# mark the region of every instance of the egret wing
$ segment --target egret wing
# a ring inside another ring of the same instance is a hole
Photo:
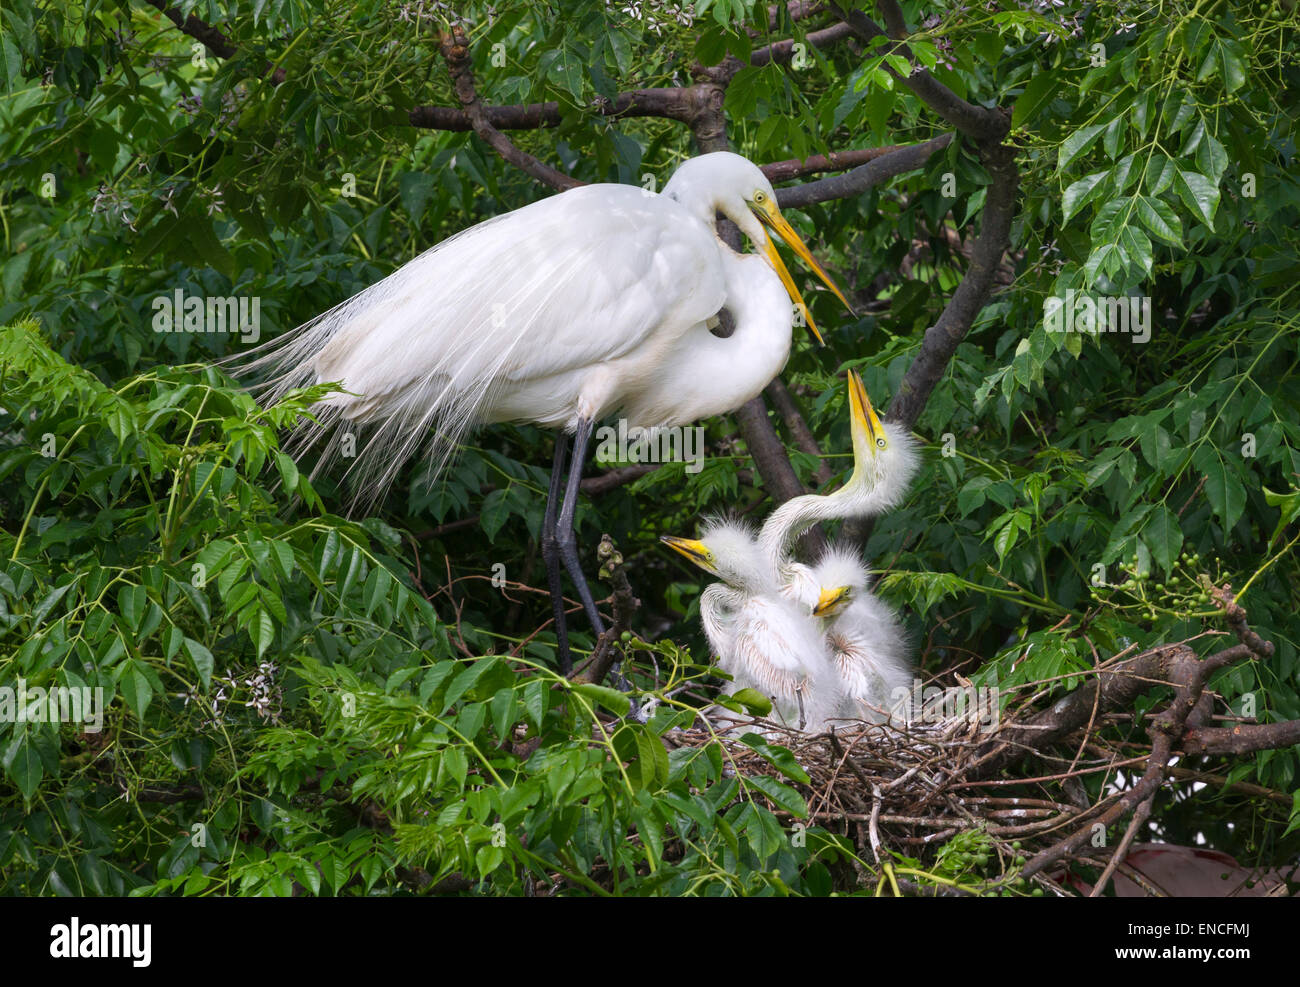
[[[267,397],[275,399],[294,387],[337,380],[346,390],[321,402],[324,426],[341,421],[372,426],[370,437],[351,467],[373,487],[385,483],[431,431],[432,455],[440,467],[466,428],[483,420],[486,403],[504,387],[619,358],[661,333],[677,334],[717,312],[724,298],[717,236],[670,199],[626,185],[593,185],[569,191],[477,225],[430,249],[381,281],[269,345],[244,366],[270,377]],[[313,428],[306,445],[320,437]]]

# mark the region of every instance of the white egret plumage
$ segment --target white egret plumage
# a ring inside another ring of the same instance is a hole
[[[661,540],[703,569],[723,581],[707,586],[700,599],[701,621],[720,668],[732,677],[725,694],[751,687],[773,701],[772,719],[797,730],[820,731],[835,713],[834,676],[820,626],[798,602],[781,593],[763,561],[753,531],[735,522],[713,521],[706,524],[697,540],[663,535]]]
[[[872,406],[860,376],[854,371],[849,371],[850,422],[854,461],[853,471],[844,485],[829,495],[812,494],[793,498],[780,505],[764,522],[759,535],[759,542],[765,559],[783,584],[790,582],[797,570],[791,572],[791,550],[797,538],[819,521],[867,517],[886,512],[899,504],[919,467],[919,457],[914,440],[908,431],[897,424],[881,422]]]
[[[437,245],[384,279],[270,345],[243,366],[267,377],[269,400],[297,387],[338,380],[344,389],[319,402],[320,427],[309,427],[294,449],[300,450],[329,435],[324,463],[337,454],[339,436],[365,429],[369,437],[347,470],[362,499],[373,499],[391,483],[403,461],[425,444],[435,471],[442,468],[467,429],[488,422],[526,422],[559,429],[542,536],[562,669],[570,663],[559,565],[567,570],[597,634],[605,629],[578,562],[573,522],[582,468],[595,422],[620,412],[632,427],[673,426],[733,410],[757,394],[783,368],[790,348],[794,304],[808,317],[806,306],[766,231],[770,229],[788,244],[847,306],[848,302],[778,210],[774,190],[759,168],[739,155],[718,151],[683,162],[659,195],[634,186],[603,184],[576,188],[479,224]],[[722,241],[715,223],[718,212],[735,223],[760,253],[742,255]],[[733,315],[736,330],[724,340],[707,329],[724,307]],[[572,463],[564,480],[572,435]]]
[[[879,515],[900,503],[919,466],[919,456],[910,433],[896,424],[880,422],[858,373],[849,371],[850,422],[855,469],[842,487],[830,495],[809,495],[789,500],[770,514],[758,535],[761,554],[785,595],[800,602],[807,612],[826,620],[824,641],[836,671],[835,717],[844,720],[884,721],[895,706],[897,690],[911,685],[912,673],[904,631],[894,611],[870,591],[869,574],[855,547],[831,545],[812,567],[792,560],[790,550],[797,537],[819,520]]]
[[[812,615],[825,620],[824,639],[837,674],[838,690],[835,718],[846,721],[884,722],[906,702],[912,686],[913,673],[904,629],[895,612],[871,591],[869,574],[854,548],[832,545],[811,569],[811,578],[820,587],[811,608]]]
[[[794,498],[771,513],[757,537],[744,526],[717,522],[708,525],[699,540],[666,537],[662,539],[696,564],[725,580],[706,589],[701,599],[701,620],[721,666],[739,679],[738,668],[752,681],[752,669],[799,669],[803,686],[799,693],[802,728],[817,731],[840,721],[887,720],[901,688],[911,684],[911,670],[904,631],[894,611],[870,592],[869,574],[854,548],[831,546],[814,566],[796,562],[788,554],[794,539],[815,521],[871,515],[898,504],[919,464],[914,442],[906,430],[880,423],[857,372],[849,371],[849,388],[854,468],[849,480],[835,493]],[[760,632],[740,638],[740,631],[756,618]]]

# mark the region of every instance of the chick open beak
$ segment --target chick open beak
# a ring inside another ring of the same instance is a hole
[[[818,600],[813,609],[812,614],[817,617],[827,617],[834,616],[849,602],[851,590],[847,585],[828,589],[820,589]]]
[[[841,301],[852,314],[853,308],[839,287],[813,256],[804,242],[781,214],[773,198],[767,198],[760,204],[751,204],[751,208],[759,220],[769,229],[776,233]],[[774,247],[770,241],[763,251],[776,270],[792,299],[804,315],[809,327],[820,342],[821,338],[791,277],[780,260]]]
[[[706,571],[716,575],[716,570],[713,564],[712,555],[704,544],[697,540],[665,535],[660,537],[660,541],[672,548],[693,563]]]

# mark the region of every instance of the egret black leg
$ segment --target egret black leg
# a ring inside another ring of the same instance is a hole
[[[555,614],[562,672],[567,675],[572,666],[564,620],[562,591],[557,554],[570,575],[597,637],[606,631],[584,575],[577,549],[574,520],[585,458],[594,426],[592,421],[581,421],[574,437],[572,455],[563,501],[556,519],[554,508],[564,467],[563,434],[557,440],[557,450],[549,489],[542,544]],[[627,692],[632,688],[621,672],[621,663],[616,662],[610,669],[611,680],[617,688]],[[643,722],[639,709],[634,702],[631,716]]]
[[[577,590],[585,611],[596,634],[602,634],[605,628],[582,570],[577,550],[574,520],[584,464],[594,424],[590,421],[584,420],[579,422],[578,428],[574,437],[572,458],[569,468],[568,480],[555,531],[559,554]]]
[[[541,550],[547,573],[549,593],[551,598],[561,673],[567,676],[572,668],[571,652],[569,647],[559,551],[556,533],[560,502],[569,441],[568,435],[561,431],[556,434],[554,459],[549,484],[541,535]]]

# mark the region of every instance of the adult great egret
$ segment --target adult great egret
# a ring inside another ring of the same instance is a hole
[[[707,523],[697,540],[663,535],[661,540],[699,567],[723,580],[707,587],[700,599],[701,621],[720,668],[730,674],[733,680],[726,693],[752,687],[772,700],[774,718],[797,730],[820,731],[837,709],[833,673],[821,629],[805,607],[781,593],[762,558],[753,532],[737,522],[718,520]]]
[[[476,225],[428,250],[384,279],[278,340],[245,366],[269,377],[268,397],[274,400],[293,388],[338,380],[344,389],[318,402],[320,427],[310,427],[295,449],[308,448],[328,433],[327,461],[353,427],[367,429],[370,437],[348,469],[362,499],[373,499],[393,480],[401,463],[425,443],[435,472],[442,468],[467,428],[484,423],[521,422],[559,429],[541,536],[563,672],[570,667],[560,564],[567,570],[597,635],[605,629],[582,572],[573,530],[583,464],[595,422],[620,412],[632,427],[675,426],[736,409],[762,390],[784,367],[791,342],[794,302],[818,335],[798,290],[765,230],[776,232],[847,307],[848,301],[780,213],[771,183],[753,163],[731,152],[715,152],[684,161],[659,195],[637,187],[602,183],[572,189]],[[717,234],[717,213],[733,221],[759,251],[759,256],[736,253]],[[726,340],[710,334],[708,325],[724,307],[734,316],[735,330]],[[571,435],[572,461],[564,480]]]

